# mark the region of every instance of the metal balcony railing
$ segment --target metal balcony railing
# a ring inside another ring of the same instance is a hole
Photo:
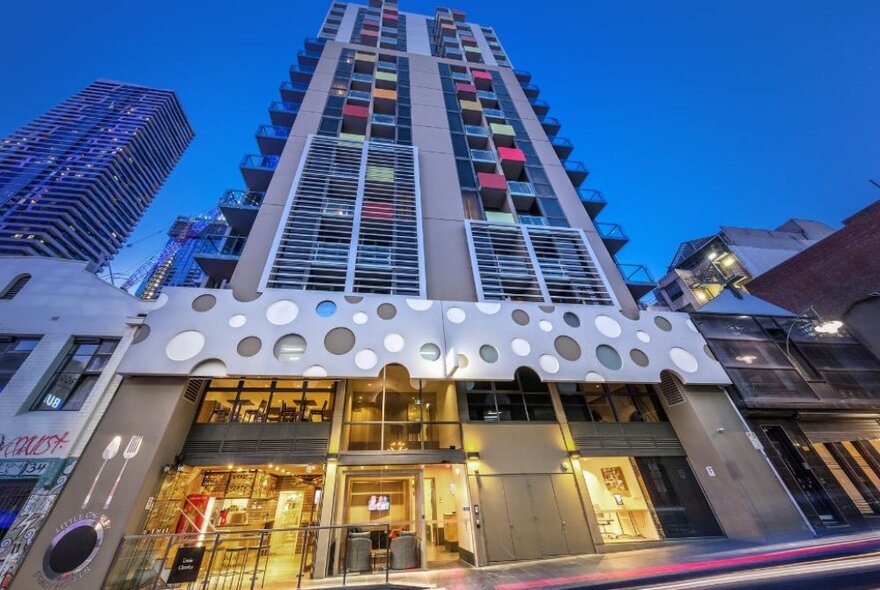
[[[637,264],[626,264],[618,263],[617,266],[626,283],[647,284],[654,285],[655,281],[649,270],[645,265]]]
[[[604,239],[625,240],[629,239],[621,226],[614,223],[596,223],[595,226],[600,236]]]
[[[532,184],[528,182],[514,181],[508,181],[508,189],[512,195],[518,195],[533,196],[536,194],[534,188]]]
[[[561,122],[555,117],[544,116],[539,117],[539,121],[543,127],[548,136],[554,136],[558,132],[561,127]]]
[[[210,235],[202,237],[209,246],[209,248],[201,254],[213,255],[217,255],[225,257],[236,258],[240,255],[246,242],[246,236]]]
[[[548,226],[548,220],[544,217],[540,216],[520,214],[518,217],[520,223],[525,225],[544,226]]]

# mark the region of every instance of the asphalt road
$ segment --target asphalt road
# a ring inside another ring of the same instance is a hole
[[[792,590],[873,590],[880,589],[880,552],[856,556],[812,561],[807,563],[781,565],[777,566],[688,579],[675,582],[638,586],[638,590],[678,590],[731,589]]]

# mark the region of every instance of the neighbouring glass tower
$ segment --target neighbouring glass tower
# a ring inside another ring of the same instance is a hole
[[[149,205],[193,138],[193,131],[174,92],[119,82],[99,80],[4,139],[0,145],[0,255],[31,255],[90,261],[100,268],[116,254]]]
[[[477,566],[555,556],[602,552],[616,545],[722,535],[754,541],[801,534],[807,527],[721,387],[731,382],[686,313],[641,310],[636,301],[654,286],[641,267],[620,266],[615,257],[628,238],[618,226],[594,220],[606,202],[600,193],[583,188],[587,173],[527,72],[513,69],[496,31],[444,7],[427,16],[401,11],[394,0],[332,3],[318,37],[306,40],[256,136],[259,151],[241,161],[244,185],[226,194],[218,204],[231,228],[215,253],[196,257],[208,279],[202,288],[165,288],[117,369],[124,379],[71,480],[72,489],[87,489],[101,468],[103,450],[121,432],[142,438],[106,517],[129,524],[104,530],[103,544],[118,555],[114,567],[95,566],[81,582],[130,589],[182,533],[211,535],[210,553],[246,527],[259,532],[260,548],[241,570],[275,584],[298,570],[316,578],[377,571],[376,553],[386,550],[390,569],[430,568],[465,563]],[[48,548],[61,518],[81,510],[83,499],[62,496],[35,545]],[[41,554],[32,554],[21,575],[28,581],[47,575]],[[305,525],[322,527],[311,542],[299,542],[284,531]],[[198,573],[199,584],[211,577],[208,565]]]

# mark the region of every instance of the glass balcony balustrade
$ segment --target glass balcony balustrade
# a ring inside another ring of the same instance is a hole
[[[535,196],[536,193],[532,184],[528,182],[516,181],[509,181],[507,183],[509,190],[512,195]]]
[[[600,191],[593,189],[578,188],[577,192],[584,207],[593,220],[607,204],[607,200],[605,197]]]
[[[243,168],[267,171],[274,171],[280,158],[275,155],[245,155],[240,165]]]
[[[519,82],[522,84],[528,84],[531,80],[532,76],[530,72],[523,70],[514,70],[514,74]]]
[[[505,120],[505,115],[503,111],[499,109],[490,108],[486,108],[482,110],[488,120],[498,120],[502,121]]]
[[[464,127],[466,135],[476,137],[483,137],[488,138],[488,130],[484,127],[472,125],[465,125]]]
[[[290,128],[284,126],[263,124],[259,126],[256,135],[271,138],[287,138],[290,132]]]
[[[598,232],[601,237],[604,238],[619,240],[628,240],[628,237],[620,225],[613,223],[597,223],[595,225]]]
[[[219,203],[221,207],[257,208],[259,208],[265,196],[265,192],[249,191],[235,189],[231,189],[226,191],[220,199]]]
[[[518,217],[520,223],[524,225],[543,226],[548,226],[548,220],[541,216],[523,214],[519,214]]]
[[[561,122],[555,117],[544,116],[539,117],[539,121],[543,127],[548,136],[552,137],[556,135],[561,127]]]
[[[540,92],[540,88],[536,85],[529,83],[522,85],[522,88],[527,97],[531,99],[537,98]]]

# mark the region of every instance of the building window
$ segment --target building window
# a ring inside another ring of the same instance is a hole
[[[594,383],[586,384],[558,383],[557,387],[567,420],[573,422],[664,422],[668,420],[662,408],[655,388],[651,385],[606,384]]]
[[[41,398],[36,401],[31,410],[57,410],[74,411],[80,409],[109,361],[117,346],[119,340],[76,338],[64,361]]]
[[[470,420],[490,422],[523,421],[556,421],[548,386],[532,371],[521,367],[516,373],[514,381],[506,382],[465,382],[466,394]]]
[[[30,338],[0,337],[0,394],[4,391],[6,386],[16,372],[39,342],[39,338]]]
[[[254,423],[327,422],[331,418],[337,382],[326,380],[301,380],[215,379],[210,382],[196,418],[196,423]]]
[[[351,451],[392,451],[396,452],[461,448],[461,433],[456,401],[456,390],[452,382],[412,380],[404,367],[395,365],[384,368],[378,379],[353,380],[346,405],[343,438],[343,449]]]
[[[0,299],[5,300],[11,300],[23,289],[32,276],[29,274],[21,274],[11,281],[7,287],[3,291],[1,296],[0,294]]]

